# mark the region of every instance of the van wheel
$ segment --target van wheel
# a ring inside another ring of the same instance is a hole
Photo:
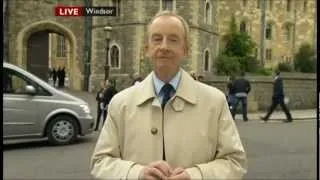
[[[46,133],[50,144],[57,145],[61,145],[70,144],[74,142],[77,138],[78,131],[79,127],[77,126],[76,121],[73,117],[65,115],[60,115],[56,117],[51,121],[50,120]]]

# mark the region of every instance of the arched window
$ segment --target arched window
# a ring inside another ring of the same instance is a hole
[[[209,71],[209,66],[210,62],[209,64],[210,59],[210,55],[208,50],[205,50],[204,55],[204,61],[203,65],[204,67],[204,71]]]
[[[205,11],[204,9],[205,13],[204,18],[204,22],[207,24],[211,24],[212,10],[212,8],[209,2],[207,1],[209,0],[206,0],[205,5]]]
[[[292,38],[293,29],[291,24],[286,24],[284,28],[284,32],[285,40],[286,42],[290,42]]]
[[[110,66],[113,68],[120,68],[120,56],[119,52],[120,52],[119,48],[115,45],[113,45],[110,50]]]
[[[272,60],[272,49],[270,48],[266,48],[266,60],[270,60],[268,61]]]
[[[116,16],[120,16],[121,4],[121,0],[112,0],[112,4],[116,9]]]
[[[162,11],[163,10],[168,10],[173,11],[174,9],[174,4],[173,0],[161,0]]]
[[[66,41],[65,37],[61,35],[57,35],[57,57],[66,57]]]
[[[287,12],[290,12],[292,8],[292,1],[291,0],[287,0]]]
[[[240,32],[247,32],[246,22],[244,21],[243,20],[240,24]]]
[[[257,7],[259,10],[260,6],[260,2],[261,4],[260,0],[257,0]]]
[[[242,0],[242,6],[245,7],[247,6],[247,0]]]
[[[267,23],[266,30],[266,39],[271,40],[272,38],[272,25],[269,21],[269,23]]]
[[[273,8],[273,0],[269,0],[269,10],[271,11]]]
[[[303,7],[303,12],[306,12],[307,10],[307,0],[304,0]]]

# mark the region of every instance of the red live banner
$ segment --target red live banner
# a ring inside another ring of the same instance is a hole
[[[59,6],[55,7],[55,16],[84,16],[84,7],[78,6]]]
[[[74,6],[56,6],[55,9],[55,16],[116,16],[116,7],[108,7],[110,6],[102,7],[92,7]]]

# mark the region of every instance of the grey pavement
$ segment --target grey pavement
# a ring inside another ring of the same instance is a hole
[[[64,91],[82,99],[86,101],[90,106],[93,113],[94,116],[95,114],[96,108],[95,93],[86,92],[82,91],[75,91],[67,89],[62,89],[62,91]],[[291,114],[292,114],[293,120],[313,120],[317,118],[317,112],[316,108],[312,109],[294,110],[290,110]],[[286,118],[284,112],[280,111],[274,111],[272,115],[270,116],[269,121],[270,122],[285,120]],[[266,114],[268,112],[266,111],[264,112],[248,113],[248,116],[249,120],[255,120],[260,121],[260,117]],[[235,118],[237,119],[235,120],[241,120],[242,118],[242,114],[237,114]]]

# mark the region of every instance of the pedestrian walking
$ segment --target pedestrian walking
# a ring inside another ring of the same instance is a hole
[[[52,69],[50,68],[49,67],[48,71],[49,81],[52,77]]]
[[[98,179],[222,179],[241,179],[247,171],[247,161],[245,152],[236,127],[229,110],[224,93],[216,88],[207,85],[193,79],[189,73],[182,69],[182,65],[188,54],[190,45],[188,23],[180,16],[173,12],[167,11],[162,11],[155,16],[147,26],[147,34],[145,44],[146,54],[153,65],[153,71],[137,86],[131,86],[115,95],[108,106],[108,112],[107,121],[104,125],[96,144],[91,160],[91,174]]]
[[[66,74],[65,67],[63,67],[61,71],[61,87],[64,88],[65,84],[65,80]]]
[[[234,75],[231,75],[227,84],[227,88],[228,90],[227,95],[227,99],[230,111],[231,113],[233,110],[234,105],[235,107],[236,99],[235,95],[236,93],[234,83],[235,79],[236,79]]]
[[[59,88],[61,88],[61,84],[62,80],[61,79],[62,75],[61,77],[62,74],[62,70],[61,72],[62,69],[59,67],[57,71],[58,87]]]
[[[105,121],[107,116],[108,108],[110,102],[114,95],[117,94],[118,91],[116,89],[113,83],[112,83],[108,80],[107,79],[105,83],[106,89],[104,90],[103,101],[103,119],[102,123],[104,124]]]
[[[53,86],[56,87],[56,82],[58,75],[58,74],[55,68],[53,68],[52,73],[53,82]]]
[[[243,76],[245,76],[245,72],[241,72],[240,78],[236,79],[233,84],[234,86],[235,96],[235,100],[232,106],[231,112],[234,120],[235,118],[236,112],[238,104],[241,102],[241,108],[243,117],[243,121],[248,121],[247,112],[247,97],[251,89],[251,87],[250,82]]]
[[[283,122],[292,122],[293,120],[291,114],[284,101],[285,96],[283,88],[283,81],[280,75],[280,71],[276,69],[275,73],[275,77],[273,83],[273,89],[272,102],[266,115],[260,118],[264,121],[267,122],[269,118],[279,103],[281,107],[285,114],[287,118],[288,119]]]
[[[98,131],[99,129],[100,121],[102,117],[103,119],[102,115],[104,110],[104,103],[103,105],[104,98],[104,94],[107,87],[105,81],[102,81],[100,85],[100,89],[98,91],[96,95],[97,107],[97,117],[95,127],[95,131]]]

